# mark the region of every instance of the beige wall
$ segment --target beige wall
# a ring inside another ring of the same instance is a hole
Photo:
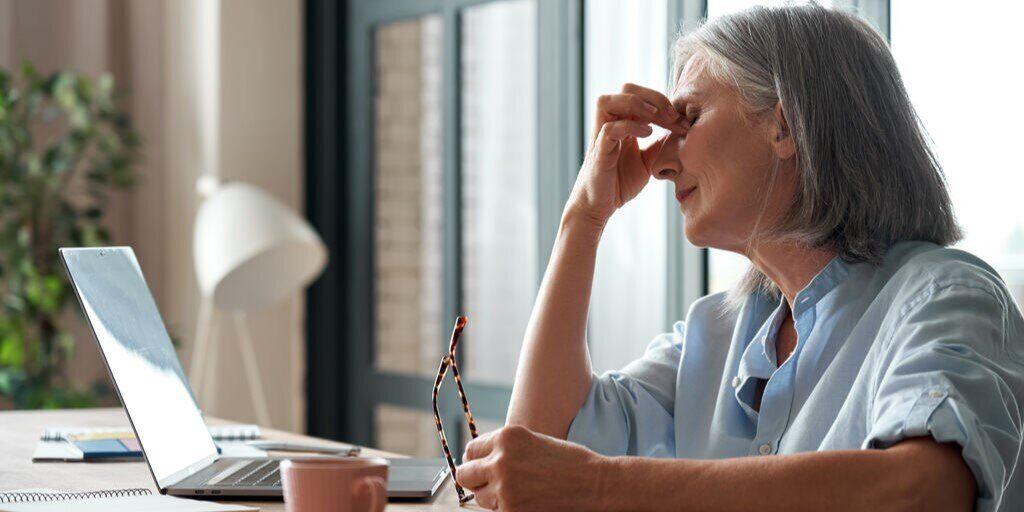
[[[114,71],[118,83],[131,89],[129,106],[144,141],[139,185],[115,203],[110,218],[117,242],[134,246],[170,331],[185,344],[180,354],[187,371],[199,300],[192,260],[192,224],[198,204],[195,182],[202,172],[216,173],[221,179],[245,181],[261,187],[289,206],[302,211],[302,0],[79,0],[0,0],[0,65],[9,66],[29,58],[43,70],[74,69],[95,75],[103,71]],[[302,296],[298,294],[292,301],[251,315],[250,323],[274,427],[302,430],[304,415],[302,385],[304,366],[288,345],[303,340]],[[214,335],[221,339],[219,389],[207,413],[243,421],[255,421],[231,323],[225,315]],[[104,375],[92,341],[79,330],[75,375],[84,380]]]

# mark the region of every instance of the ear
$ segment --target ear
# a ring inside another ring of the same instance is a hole
[[[775,154],[781,160],[786,160],[793,157],[796,153],[795,140],[783,113],[781,102],[777,102],[773,112],[772,126],[770,132],[770,143]]]

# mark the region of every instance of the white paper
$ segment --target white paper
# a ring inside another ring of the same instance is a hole
[[[143,512],[256,512],[260,509],[247,506],[200,501],[160,495],[101,498],[78,500],[0,504],[0,512],[26,512],[53,511],[56,507],[63,512],[118,512],[122,511]]]

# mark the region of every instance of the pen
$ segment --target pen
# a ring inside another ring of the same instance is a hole
[[[276,451],[299,452],[330,454],[350,456],[358,456],[361,451],[361,447],[352,445],[329,446],[269,440],[255,440],[244,443],[252,447],[269,451]]]

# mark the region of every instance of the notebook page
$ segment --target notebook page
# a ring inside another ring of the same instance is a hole
[[[120,512],[124,511],[141,512],[258,512],[258,508],[247,506],[231,504],[220,504],[211,502],[192,500],[161,495],[99,498],[80,500],[22,503],[0,504],[0,512],[52,512],[58,504],[61,512]]]

